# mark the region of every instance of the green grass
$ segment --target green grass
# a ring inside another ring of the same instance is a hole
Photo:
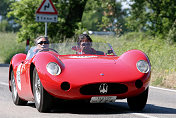
[[[0,46],[0,63],[9,63],[10,61],[14,54],[15,55],[17,53],[24,52],[25,50],[25,43],[17,43],[16,40],[16,34],[14,33],[4,33],[0,32],[0,43],[1,41]]]

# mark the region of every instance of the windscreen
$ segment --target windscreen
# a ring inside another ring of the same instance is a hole
[[[116,55],[111,45],[107,43],[97,43],[88,42],[80,44],[76,43],[63,43],[47,44],[46,46],[42,46],[45,48],[37,48],[40,46],[35,46],[31,47],[29,51],[28,50],[27,59],[31,58],[36,54],[39,52],[46,51],[52,51],[56,52],[60,55],[75,55],[73,54],[82,55]]]

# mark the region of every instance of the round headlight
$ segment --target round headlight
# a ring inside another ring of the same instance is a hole
[[[61,73],[61,69],[59,65],[58,64],[54,62],[51,62],[47,64],[46,68],[48,72],[52,75],[59,75]]]
[[[148,73],[149,71],[149,64],[144,60],[139,60],[136,65],[138,70],[143,73]]]

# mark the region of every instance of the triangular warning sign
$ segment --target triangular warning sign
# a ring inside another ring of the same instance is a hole
[[[58,13],[56,9],[51,0],[43,0],[43,1],[39,8],[37,9],[36,14],[46,14],[57,15]]]

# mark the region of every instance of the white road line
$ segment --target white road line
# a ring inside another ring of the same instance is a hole
[[[146,114],[140,113],[131,113],[129,110],[129,113],[134,115],[146,118],[157,118],[159,117],[151,116]],[[152,88],[166,91],[172,92],[176,92],[176,90],[169,89],[156,87],[152,86],[149,87]]]
[[[1,85],[9,86],[9,84],[4,82],[0,82],[0,86]]]
[[[169,89],[163,88],[158,87],[150,86],[150,88],[158,89],[161,90],[173,92],[176,92],[176,90]]]
[[[129,113],[131,114],[142,117],[147,118],[159,118],[157,117],[151,116],[146,114],[138,113]]]

